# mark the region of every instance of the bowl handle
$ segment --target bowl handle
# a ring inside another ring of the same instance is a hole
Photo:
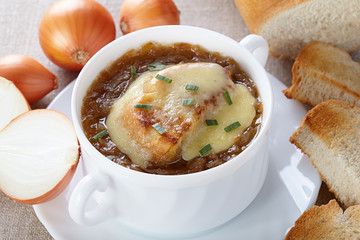
[[[71,195],[69,202],[69,212],[72,219],[77,223],[83,225],[95,225],[103,222],[113,217],[116,213],[116,209],[112,206],[111,201],[102,201],[102,204],[97,203],[97,206],[90,210],[85,210],[88,202],[93,194],[98,191],[104,193],[109,186],[110,180],[108,176],[99,172],[94,172],[84,177],[77,185]]]
[[[261,36],[254,34],[250,34],[243,38],[239,43],[241,45],[250,51],[252,54],[258,61],[262,66],[265,66],[268,57],[269,51],[269,49],[267,41]]]

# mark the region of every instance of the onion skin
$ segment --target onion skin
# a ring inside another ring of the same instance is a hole
[[[172,0],[125,0],[121,8],[120,13],[119,22],[120,20],[120,29],[124,35],[134,31],[150,27],[158,26],[163,25],[176,25],[180,24],[180,13]]]
[[[92,0],[59,0],[52,5],[45,13],[41,21],[39,31],[39,40],[42,48],[48,58],[57,65],[65,69],[73,71],[80,71],[87,61],[99,50],[104,46],[115,39],[116,35],[116,30],[114,20],[108,11],[100,4]]]
[[[10,55],[0,58],[0,76],[5,78],[13,82],[18,89],[22,92],[29,104],[33,104],[42,98],[54,89],[58,87],[57,77],[49,71],[42,65],[38,62],[32,58],[24,55]]]

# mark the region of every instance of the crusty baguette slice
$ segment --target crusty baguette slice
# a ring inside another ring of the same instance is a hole
[[[360,204],[360,108],[348,103],[336,100],[329,100],[316,106],[308,112],[298,128],[290,138],[290,142],[294,144],[299,148],[311,159],[312,163],[317,169],[323,180],[328,186],[330,191],[334,192],[336,198],[346,206]]]
[[[357,205],[350,207],[343,211],[335,200],[331,200],[328,204],[320,206],[314,206],[303,213],[295,223],[295,225],[288,233],[285,240],[299,240],[297,239],[306,240],[323,239],[329,240],[333,239],[339,240],[341,239],[345,240],[360,239],[360,205]]]
[[[234,0],[243,18],[251,33],[258,34],[262,36],[268,41],[271,55],[277,57],[289,59],[294,59],[302,48],[308,43],[312,41],[318,41],[331,43],[348,51],[352,51],[360,48],[360,26],[359,22],[360,16],[360,4],[358,0],[290,0],[286,1],[282,0]]]
[[[283,91],[288,98],[296,99],[311,106],[314,106],[324,101],[331,99],[335,99],[345,101],[360,106],[360,63],[353,61],[351,57],[348,53],[341,49],[325,43],[319,42],[311,42],[303,48],[295,60],[292,70],[293,78],[291,87]]]

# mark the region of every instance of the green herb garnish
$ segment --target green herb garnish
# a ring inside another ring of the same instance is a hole
[[[218,125],[218,121],[216,120],[205,120],[207,126],[214,126]]]
[[[154,77],[156,78],[167,83],[171,83],[172,81],[172,79],[171,79],[159,74],[158,74]]]
[[[156,123],[152,125],[153,128],[157,130],[160,134],[163,134],[167,132],[159,123]]]
[[[161,70],[166,68],[166,65],[164,65],[158,62],[153,62],[155,63],[151,63],[148,68],[150,71],[156,71]]]
[[[188,90],[196,91],[200,88],[198,86],[190,84],[187,84],[185,87],[186,90]]]
[[[92,138],[92,139],[94,142],[99,141],[97,140],[103,137],[108,135],[109,134],[107,130],[104,130],[100,132],[93,137]]]
[[[182,101],[182,105],[193,105],[194,103],[194,99],[192,98],[190,99],[183,99]]]
[[[229,104],[227,105],[231,105],[233,103],[228,92],[229,91],[225,91],[223,92],[226,102]]]
[[[107,156],[108,159],[113,160],[115,157],[116,156]]]
[[[210,144],[208,144],[204,146],[199,152],[201,157],[203,157],[207,154],[212,150],[212,148]]]
[[[130,67],[131,71],[131,78],[133,78],[133,80],[136,76],[136,71],[135,66],[131,65]]]
[[[228,132],[229,132],[239,127],[240,126],[242,125],[238,122],[240,121],[237,121],[233,123],[224,128],[225,131]]]
[[[134,104],[133,106],[134,108],[147,109],[151,110],[152,109],[152,105],[148,104]]]

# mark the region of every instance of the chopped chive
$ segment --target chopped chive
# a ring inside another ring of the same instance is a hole
[[[197,85],[188,84],[185,86],[186,91],[187,90],[197,91],[199,88]]]
[[[164,65],[158,62],[153,62],[155,63],[151,63],[148,68],[150,71],[156,71],[161,70],[166,68],[166,65]]]
[[[134,104],[133,106],[134,108],[147,109],[151,110],[152,109],[152,105],[148,104]]]
[[[207,154],[212,150],[212,148],[210,144],[208,144],[204,146],[199,152],[201,157],[203,157]]]
[[[133,80],[136,76],[136,71],[135,66],[131,65],[130,67],[131,71],[131,78],[133,78]]]
[[[167,132],[159,123],[156,123],[151,126],[156,129],[160,134],[163,134]]]
[[[108,159],[113,160],[115,157],[116,156],[107,156]]]
[[[205,120],[207,126],[214,126],[218,125],[218,121],[216,120]]]
[[[172,79],[171,79],[159,74],[158,74],[154,77],[156,78],[167,83],[171,83],[172,81]]]
[[[225,91],[223,92],[226,102],[229,104],[227,105],[231,105],[233,103],[228,92],[229,91]]]
[[[240,121],[237,121],[233,123],[224,128],[225,131],[228,132],[229,132],[237,128],[241,125],[239,122]]]
[[[194,103],[194,99],[192,98],[190,99],[183,99],[182,101],[182,105],[193,105]]]
[[[104,130],[100,132],[93,137],[92,138],[92,139],[94,142],[99,141],[97,140],[103,137],[108,135],[109,134],[107,130]]]

